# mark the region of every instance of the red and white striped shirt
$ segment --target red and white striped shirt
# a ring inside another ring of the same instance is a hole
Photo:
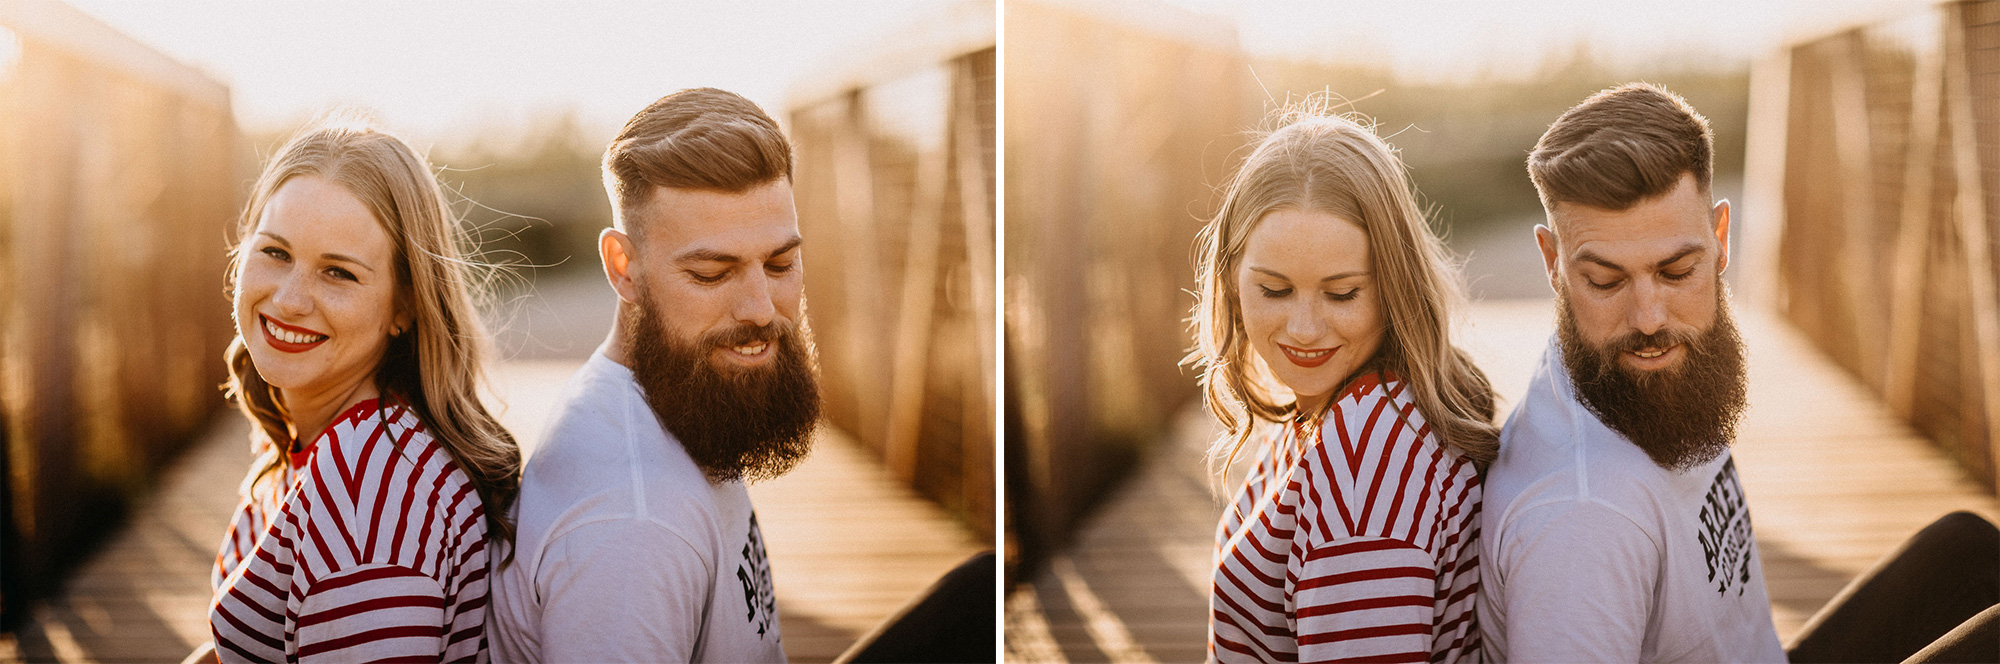
[[[474,486],[410,409],[369,399],[348,409],[310,446],[297,453],[278,472],[252,487],[223,543],[214,572],[216,598],[209,613],[218,657],[224,661],[378,661],[383,660],[486,661],[487,548],[483,506]]]
[[[1271,429],[1277,440],[1265,439],[1259,461],[1220,524],[1211,602],[1210,654],[1218,662],[1478,662],[1481,644],[1474,609],[1478,586],[1480,480],[1472,462],[1439,445],[1400,379],[1371,372],[1357,378],[1336,397],[1314,432],[1297,425]]]

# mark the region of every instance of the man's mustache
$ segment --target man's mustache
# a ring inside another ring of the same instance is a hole
[[[1699,336],[1693,332],[1667,329],[1662,329],[1650,334],[1631,332],[1607,344],[1604,349],[1612,353],[1633,352],[1649,349],[1657,349],[1680,344],[1691,345],[1699,341]]]
[[[701,342],[707,345],[724,347],[737,346],[760,342],[775,342],[790,332],[793,326],[782,321],[775,320],[763,325],[740,324],[727,329],[713,331],[703,335]]]

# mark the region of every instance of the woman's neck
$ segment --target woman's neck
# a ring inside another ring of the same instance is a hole
[[[380,396],[371,375],[350,384],[316,391],[296,390],[280,390],[280,396],[283,400],[293,428],[293,436],[299,443],[296,449],[302,449],[309,444],[341,413],[354,404]]]
[[[1303,416],[1316,415],[1324,409],[1333,393],[1329,392],[1324,394],[1314,395],[1295,395],[1295,403],[1294,412],[1296,416]]]

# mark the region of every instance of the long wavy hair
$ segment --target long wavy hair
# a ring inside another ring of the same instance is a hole
[[[1493,423],[1494,395],[1486,376],[1451,340],[1452,313],[1461,310],[1464,300],[1450,255],[1428,226],[1405,169],[1392,147],[1355,119],[1327,114],[1319,99],[1277,113],[1277,129],[1265,133],[1224,188],[1222,207],[1197,235],[1197,300],[1190,319],[1195,344],[1184,364],[1197,367],[1207,407],[1227,430],[1211,447],[1210,458],[1220,476],[1238,458],[1259,423],[1282,423],[1297,415],[1294,401],[1280,398],[1282,384],[1248,341],[1239,300],[1237,274],[1250,234],[1268,214],[1282,210],[1317,211],[1356,222],[1364,229],[1387,326],[1379,350],[1359,371],[1388,370],[1400,376],[1435,435],[1445,445],[1484,468],[1498,453],[1498,427]]]
[[[228,286],[235,293],[250,240],[270,198],[293,177],[316,176],[338,184],[366,206],[393,243],[398,304],[411,314],[412,326],[392,339],[375,374],[375,384],[383,398],[410,406],[474,485],[483,503],[490,537],[511,543],[514,528],[506,514],[518,492],[522,459],[517,441],[484,406],[478,394],[490,342],[474,302],[490,272],[463,257],[460,246],[462,231],[426,159],[401,139],[348,112],[321,118],[301,129],[267,163],[241,216]],[[278,390],[260,377],[242,334],[244,321],[238,321],[238,334],[225,353],[230,378],[226,388],[231,399],[256,426],[252,446],[260,455],[244,485],[248,491],[280,468],[301,445]]]

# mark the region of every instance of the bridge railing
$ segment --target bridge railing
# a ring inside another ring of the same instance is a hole
[[[2000,2],[1953,2],[1891,22],[1857,28],[1794,44],[1753,75],[1753,124],[1773,128],[1749,177],[1782,184],[1770,189],[1783,203],[1775,247],[1775,297],[1780,311],[1822,350],[1876,392],[1890,407],[1992,489],[2000,466],[2000,298],[1995,255],[2000,252]]]
[[[991,2],[974,0],[953,4],[912,31],[810,78],[792,93],[787,116],[797,152],[795,191],[802,232],[807,238],[807,300],[819,352],[829,421],[874,449],[893,475],[955,514],[983,538],[993,537],[995,371],[996,99],[997,46]]]
[[[238,138],[226,87],[56,1],[0,0],[0,443],[0,622],[18,623],[26,602],[51,591],[113,521],[150,487],[156,472],[221,405],[222,351],[231,334],[228,302],[223,292],[224,251],[244,187]]]

